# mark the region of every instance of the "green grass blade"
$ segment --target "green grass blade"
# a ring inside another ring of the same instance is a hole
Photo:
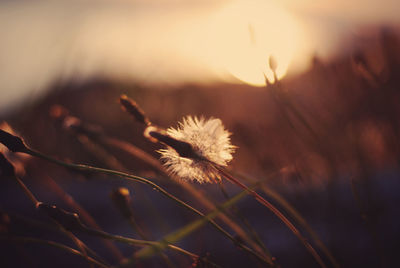
[[[167,235],[159,241],[157,245],[152,246],[148,246],[142,249],[135,254],[135,258],[148,258],[161,251],[167,248],[169,244],[175,243],[187,236],[202,226],[206,224],[209,220],[214,219],[217,215],[237,202],[243,198],[247,195],[247,191],[243,191],[236,195],[221,205],[217,207],[217,209],[208,214],[204,217],[200,219],[196,220],[181,228]]]

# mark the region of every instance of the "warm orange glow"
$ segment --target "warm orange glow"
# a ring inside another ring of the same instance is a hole
[[[300,26],[283,8],[278,6],[278,0],[239,0],[195,1],[197,5],[186,4],[181,6],[177,2],[172,7],[170,1],[144,1],[140,5],[135,1],[100,1],[95,6],[82,3],[87,1],[55,1],[45,0],[38,3],[30,1],[3,1],[0,5],[0,32],[0,61],[8,63],[0,66],[0,80],[2,84],[0,103],[0,110],[23,101],[24,96],[32,96],[33,91],[38,95],[45,91],[55,81],[77,80],[100,76],[118,80],[131,79],[141,83],[172,84],[190,82],[208,82],[222,81],[237,82],[231,75],[249,84],[264,85],[263,72],[271,79],[271,74],[267,69],[269,55],[273,55],[278,63],[278,77],[284,76],[293,56],[306,55],[303,49],[319,42],[312,42],[310,38],[303,36],[305,27],[301,27],[301,35],[297,34]],[[330,41],[324,38],[324,44]],[[300,41],[300,37],[308,42]]]
[[[264,73],[271,81],[274,77],[268,67],[268,59],[272,54],[278,63],[277,73],[279,78],[283,77],[286,73],[288,67],[298,44],[297,24],[293,18],[284,9],[277,6],[274,1],[260,0],[249,1],[239,0],[232,3],[212,14],[207,20],[207,24],[196,31],[192,32],[195,42],[190,44],[186,42],[185,44],[197,47],[196,52],[206,66],[223,75],[224,72],[230,74],[244,82],[255,85],[265,85]]]

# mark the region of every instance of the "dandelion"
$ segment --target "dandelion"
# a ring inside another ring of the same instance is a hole
[[[175,175],[184,180],[192,181],[196,181],[200,183],[209,182],[216,182],[220,181],[220,174],[214,167],[214,165],[225,166],[233,159],[232,154],[236,148],[230,143],[230,135],[232,134],[225,129],[220,119],[212,118],[208,119],[186,116],[176,129],[171,127],[165,131],[166,136],[158,132],[150,132],[149,135],[168,145],[166,149],[159,150],[162,159],[167,169],[171,174]],[[190,144],[189,148],[181,149]]]
[[[159,150],[161,157],[167,169],[170,173],[188,181],[209,182],[220,182],[222,176],[246,191],[258,201],[276,215],[293,233],[302,243],[320,265],[322,267],[327,267],[321,258],[312,246],[302,235],[286,216],[279,211],[276,207],[253,190],[244,184],[224,169],[228,162],[232,161],[232,154],[236,148],[230,142],[230,134],[224,127],[221,120],[213,118],[206,120],[202,118],[188,116],[179,124],[178,128],[170,128],[165,131],[157,127],[150,125],[145,131],[144,135],[149,138],[168,145],[166,149]]]

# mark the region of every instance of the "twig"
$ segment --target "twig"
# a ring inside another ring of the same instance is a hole
[[[57,248],[61,249],[75,255],[80,256],[91,263],[100,267],[106,268],[110,267],[102,263],[88,256],[77,250],[62,244],[53,241],[45,240],[29,237],[7,236],[0,236],[1,241],[2,240],[6,240],[24,243],[35,243],[47,245]]]
[[[326,266],[321,258],[315,250],[307,240],[301,234],[297,229],[276,207],[266,200],[253,190],[249,188],[234,177],[227,172],[222,168],[216,165],[213,166],[227,179],[237,185],[243,189],[247,190],[247,192],[255,198],[255,199],[266,207],[278,217],[293,233],[299,239],[321,267],[326,268]]]
[[[74,170],[91,171],[125,178],[129,180],[142,183],[151,186],[155,190],[159,192],[168,198],[176,202],[180,205],[184,207],[194,213],[204,218],[204,214],[168,192],[161,187],[154,183],[144,178],[117,171],[111,170],[79,164],[67,163],[56,159],[31,149],[26,146],[20,138],[13,136],[15,138],[11,139],[12,144],[10,145],[15,145],[15,151],[22,152],[54,163]],[[267,264],[271,263],[266,258],[245,245],[239,242],[231,235],[220,226],[213,220],[209,220],[210,224],[211,224],[221,233],[227,237],[242,249],[251,254],[261,261]],[[5,139],[0,139],[1,142],[6,145],[9,145]],[[5,131],[0,130],[0,134]],[[12,134],[6,133],[11,136]]]

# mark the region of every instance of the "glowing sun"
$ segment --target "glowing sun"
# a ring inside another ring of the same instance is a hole
[[[207,23],[193,33],[192,34],[197,36],[197,44],[191,44],[199,48],[196,52],[203,62],[208,65],[214,70],[221,73],[227,73],[246,83],[260,86],[265,84],[264,73],[270,80],[274,79],[271,71],[268,67],[268,60],[271,55],[275,58],[278,64],[277,71],[278,79],[285,75],[297,46],[298,41],[298,25],[293,17],[286,11],[272,0],[240,0],[234,1],[216,11],[207,18]]]

